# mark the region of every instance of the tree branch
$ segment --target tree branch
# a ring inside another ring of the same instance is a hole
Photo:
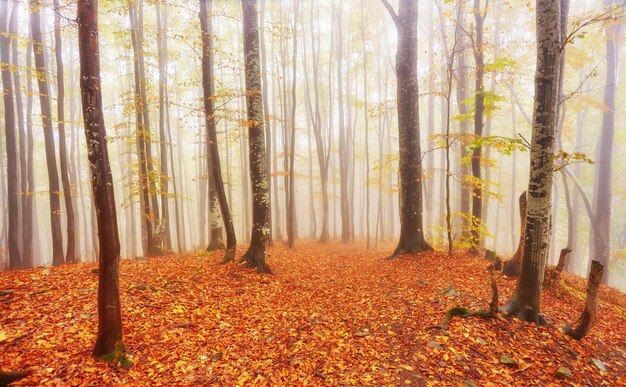
[[[388,0],[381,0],[381,1],[389,13],[392,19],[397,26],[399,22],[398,20],[398,17],[396,13],[391,5]]]

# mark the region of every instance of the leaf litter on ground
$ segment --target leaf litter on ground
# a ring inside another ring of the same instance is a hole
[[[26,370],[31,374],[16,385],[190,384],[197,385],[466,385],[511,384],[545,385],[562,383],[566,368],[568,384],[621,385],[626,383],[625,327],[626,323],[626,296],[602,286],[597,323],[580,343],[563,334],[559,327],[577,319],[584,305],[585,279],[564,273],[561,282],[545,289],[541,307],[555,325],[542,328],[515,320],[451,319],[448,331],[425,329],[440,323],[449,309],[460,305],[472,309],[486,308],[491,296],[485,260],[461,254],[450,257],[434,252],[405,256],[391,262],[385,259],[387,251],[369,251],[361,245],[326,244],[300,242],[295,250],[273,247],[269,259],[274,275],[260,275],[237,264],[220,265],[221,253],[206,256],[186,255],[121,261],[120,287],[123,310],[124,343],[133,367],[127,370],[94,359],[91,354],[97,327],[97,276],[92,273],[96,264],[77,264],[0,273],[0,368],[5,371]],[[498,277],[501,305],[514,290],[515,280]],[[508,359],[518,364],[512,368]]]

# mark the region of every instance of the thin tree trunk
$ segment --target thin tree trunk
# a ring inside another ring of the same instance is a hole
[[[159,77],[159,130],[160,152],[160,168],[161,180],[160,188],[162,212],[161,217],[162,247],[165,252],[171,252],[172,248],[169,213],[169,179],[167,151],[168,145],[166,135],[166,116],[168,107],[166,103],[167,83],[167,3],[163,2],[164,11],[162,14],[160,2],[156,2],[157,24],[157,42]]]
[[[7,153],[7,194],[8,216],[8,237],[9,267],[12,269],[17,269],[21,267],[20,247],[20,222],[19,218],[20,200],[18,193],[19,181],[18,176],[19,170],[17,149],[16,122],[15,109],[13,97],[14,93],[12,77],[9,64],[11,63],[10,56],[10,47],[11,39],[8,34],[9,30],[9,21],[8,0],[2,0],[0,3],[0,59],[3,63],[1,74],[2,78],[3,93],[6,149]]]
[[[602,122],[600,138],[598,142],[597,149],[593,202],[595,217],[594,221],[595,225],[592,229],[592,243],[590,243],[590,257],[599,261],[602,266],[608,267],[610,256],[610,222],[612,207],[611,203],[612,183],[612,162],[616,115],[616,96],[618,84],[619,50],[622,33],[622,23],[609,23],[606,32],[606,79],[604,91],[603,103],[606,108],[602,114]],[[613,0],[604,0],[604,5],[608,7],[618,3]],[[605,284],[608,279],[608,269],[606,275],[601,279]]]
[[[291,109],[291,124],[289,154],[289,203],[287,219],[287,223],[288,245],[291,249],[295,248],[296,227],[295,184],[295,175],[296,133],[296,87],[297,75],[296,71],[297,57],[297,22],[299,15],[299,1],[295,0],[294,9],[294,22],[292,28],[293,33],[292,37],[293,41],[292,62],[292,88],[291,92],[292,96]]]
[[[473,11],[475,22],[475,30],[474,55],[476,68],[475,87],[474,136],[478,139],[483,136],[484,114],[485,109],[484,78],[484,58],[483,35],[483,26],[487,11],[488,0],[485,5],[484,11],[481,11],[480,0],[474,0]],[[473,178],[472,191],[472,208],[471,231],[471,250],[476,252],[483,245],[482,228],[484,227],[482,210],[483,184],[481,177],[482,147],[478,146],[473,149],[471,165]]]
[[[348,175],[349,171],[348,160],[348,146],[344,110],[344,92],[342,83],[343,59],[343,42],[342,19],[341,4],[336,18],[337,38],[336,55],[337,71],[338,107],[339,143],[338,143],[340,182],[340,206],[342,230],[341,235],[341,241],[346,244],[350,239],[350,220],[348,190]],[[335,12],[334,6],[332,11]]]
[[[134,78],[134,96],[136,120],[136,135],[139,169],[140,204],[142,216],[143,234],[146,238],[143,242],[143,253],[148,256],[161,254],[155,236],[158,226],[158,216],[155,209],[153,200],[151,205],[151,185],[152,180],[149,176],[151,171],[150,138],[150,130],[149,123],[145,120],[148,116],[147,103],[142,85],[145,79],[141,70],[142,46],[142,35],[137,6],[142,6],[137,4],[132,0],[128,2],[133,50]]]
[[[31,16],[31,29],[33,37],[34,52],[40,100],[41,112],[45,143],[45,148],[49,185],[49,198],[50,202],[53,254],[53,265],[57,266],[64,263],[63,250],[63,244],[61,226],[61,213],[59,193],[60,189],[59,184],[59,178],[56,161],[54,138],[51,117],[51,111],[49,91],[45,61],[44,56],[44,49],[43,36],[41,30],[41,13],[39,4],[36,1],[30,0]]]
[[[20,195],[19,200],[21,204],[20,211],[20,255],[22,268],[27,268],[32,266],[32,235],[33,231],[32,216],[32,196],[30,192],[34,191],[34,187],[29,185],[30,177],[28,175],[27,152],[31,151],[30,149],[26,150],[28,145],[27,130],[25,123],[24,110],[19,70],[13,73],[13,79],[15,99],[15,104],[17,115],[19,139],[19,169]],[[9,26],[9,32],[11,36],[12,58],[12,65],[19,69],[18,36],[18,32],[19,10],[20,6],[18,2],[14,2],[13,4]],[[26,120],[32,120],[29,116]]]
[[[368,135],[369,131],[368,90],[367,86],[368,80],[366,47],[365,34],[365,24],[366,22],[364,8],[365,10],[365,1],[361,0],[361,36],[362,42],[363,80],[364,110],[365,152],[365,189],[366,193],[365,216],[367,249],[371,249],[370,222],[370,188],[369,184],[370,176],[369,141]],[[432,179],[429,181],[432,183]]]
[[[267,166],[266,166],[268,177],[268,194],[270,197],[270,204],[272,201],[272,167],[271,163],[272,147],[272,130],[269,105],[268,79],[267,81],[268,71],[266,61],[265,28],[265,10],[266,2],[265,0],[261,0],[260,25],[260,44],[261,60],[263,105],[265,114],[264,116],[266,133],[265,140],[266,154],[270,156],[266,159]],[[270,227],[269,244],[273,245],[272,215],[270,210],[268,223]]]
[[[207,140],[209,151],[209,156],[211,171],[211,177],[213,180],[215,193],[218,200],[223,221],[226,229],[227,243],[226,251],[222,262],[227,262],[234,259],[236,244],[236,238],[232,219],[226,197],[221,171],[221,166],[218,149],[216,129],[214,101],[213,100],[215,91],[214,80],[212,21],[208,14],[212,9],[212,0],[200,0],[200,21],[202,33],[203,53],[202,60],[203,64],[202,68],[205,116],[207,131]],[[212,226],[211,244],[218,241],[219,234],[213,234],[214,227]]]
[[[94,202],[97,207],[99,244],[100,248],[98,298],[98,332],[93,354],[98,357],[112,353],[116,361],[123,354],[122,337],[121,310],[119,291],[119,270],[120,248],[113,184],[106,142],[106,135],[102,104],[99,57],[98,48],[97,1],[85,0],[79,2],[77,14],[79,33],[79,48],[81,68],[80,84],[83,107],[83,113],[90,165]]]
[[[59,0],[54,0],[53,5],[55,9],[54,27],[55,29],[55,52],[56,64],[57,86],[57,116],[59,136],[59,149],[61,180],[63,188],[63,194],[66,212],[67,242],[66,262],[72,263],[77,261],[76,252],[76,242],[75,219],[72,196],[72,190],[69,179],[68,164],[68,155],[66,142],[65,123],[65,105],[64,100],[65,96],[64,73],[63,57],[60,18],[61,20]]]
[[[468,92],[468,77],[466,53],[465,47],[467,40],[462,32],[464,27],[464,8],[457,22],[456,29],[460,34],[460,47],[457,54],[458,58],[458,64],[456,72],[457,87],[456,88],[456,96],[457,106],[459,113],[459,133],[461,137],[460,154],[459,158],[460,184],[460,212],[465,216],[461,216],[461,231],[460,235],[461,239],[466,240],[470,237],[470,222],[468,222],[468,215],[470,214],[471,186],[468,180],[470,173],[469,166],[466,161],[468,154],[465,138],[469,132],[468,123],[468,107],[466,103]],[[463,8],[463,1],[459,1],[459,7]]]

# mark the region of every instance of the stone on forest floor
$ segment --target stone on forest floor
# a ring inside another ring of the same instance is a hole
[[[604,364],[601,360],[595,358],[591,358],[591,362],[600,370],[603,372],[606,372],[606,368]]]
[[[572,373],[570,369],[565,367],[560,367],[556,372],[555,374],[558,379],[569,379],[572,377]]]
[[[451,287],[445,288],[443,292],[446,297],[457,297],[459,294],[458,290],[456,288],[449,286]]]
[[[510,367],[518,367],[519,365],[517,361],[513,358],[505,355],[502,355],[499,362]]]

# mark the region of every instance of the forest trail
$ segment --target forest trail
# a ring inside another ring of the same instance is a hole
[[[236,264],[219,265],[222,253],[200,257],[193,255],[122,261],[120,282],[125,345],[134,366],[128,370],[98,362],[90,355],[96,332],[97,275],[93,273],[96,264],[77,264],[0,273],[0,352],[0,369],[31,371],[22,385],[57,384],[92,384],[295,385],[396,385],[517,383],[539,385],[560,382],[555,371],[563,366],[572,371],[572,383],[617,385],[626,383],[626,296],[602,287],[598,323],[580,343],[564,335],[558,327],[575,321],[583,307],[585,281],[564,272],[562,281],[544,293],[544,311],[555,327],[539,327],[514,320],[452,319],[448,332],[427,327],[441,323],[448,309],[460,305],[475,309],[488,307],[490,292],[486,260],[464,256],[447,257],[438,253],[404,256],[394,262],[383,259],[389,251],[367,251],[363,246],[298,242],[296,251],[274,246],[268,259],[274,275],[259,275]],[[504,303],[515,285],[515,280],[499,277],[500,303]],[[503,356],[515,359],[517,366],[502,364]]]

